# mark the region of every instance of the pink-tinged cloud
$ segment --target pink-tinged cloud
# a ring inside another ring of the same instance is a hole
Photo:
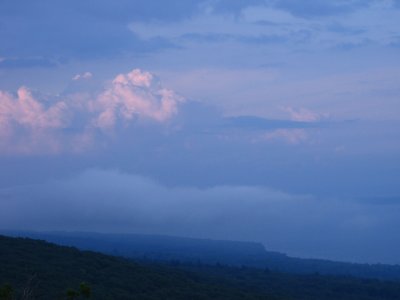
[[[152,119],[159,122],[163,122],[167,120],[177,113],[179,104],[184,99],[173,92],[174,91],[163,88],[153,75],[147,72],[143,72],[139,69],[135,69],[129,73],[118,75],[112,82],[110,87],[100,94],[96,100],[90,103],[91,110],[98,114],[94,121],[94,125],[104,129],[114,127],[116,120],[120,118],[126,122],[136,118],[145,118]]]
[[[81,152],[91,147],[95,142],[96,132],[100,129],[112,129],[118,121],[126,125],[137,119],[146,119],[161,123],[168,120],[178,113],[178,105],[185,100],[171,90],[163,88],[158,80],[150,73],[136,69],[126,74],[120,74],[112,81],[111,85],[98,94],[93,95],[79,93],[67,95],[55,102],[34,97],[31,91],[25,87],[19,88],[16,95],[6,92],[0,91],[0,153],[36,153]],[[74,76],[75,80],[91,78],[92,74],[88,72],[81,75]],[[73,128],[73,132],[66,133],[65,129]]]
[[[37,150],[48,152],[58,152],[60,148],[59,142],[52,138],[55,132],[64,128],[68,125],[68,119],[67,104],[61,101],[48,105],[43,101],[36,99],[28,88],[22,87],[18,89],[16,97],[9,93],[0,91],[0,152],[23,153],[30,153]]]
[[[0,133],[4,133],[3,129],[9,132],[14,124],[33,131],[38,131],[46,129],[53,129],[60,128],[66,125],[65,114],[67,106],[63,101],[58,102],[46,108],[45,105],[33,97],[31,92],[25,86],[18,89],[16,97],[8,93],[0,91],[0,119],[1,129]]]
[[[285,111],[290,114],[291,118],[293,121],[306,122],[316,122],[320,121],[329,117],[329,114],[323,113],[325,114],[321,114],[304,108],[294,108],[289,106],[281,108]]]

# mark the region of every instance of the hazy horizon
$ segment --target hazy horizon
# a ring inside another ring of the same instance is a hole
[[[0,229],[64,231],[126,232],[228,240],[254,241],[263,243],[267,250],[279,251],[292,256],[358,262],[399,264],[400,220],[400,2],[396,0],[311,0],[302,2],[290,0],[223,0],[75,1],[49,0],[37,1],[5,0],[0,3],[0,176]]]

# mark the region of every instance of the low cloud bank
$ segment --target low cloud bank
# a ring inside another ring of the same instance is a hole
[[[66,230],[149,233],[211,238],[261,241],[270,249],[282,251],[295,255],[357,261],[400,263],[396,250],[400,245],[400,240],[396,232],[400,224],[398,217],[400,210],[400,205],[394,201],[383,205],[377,205],[371,202],[326,200],[308,196],[296,196],[263,187],[235,186],[218,186],[202,189],[191,187],[167,187],[147,178],[113,171],[89,170],[76,177],[47,183],[0,190],[0,228],[7,229],[36,230]]]

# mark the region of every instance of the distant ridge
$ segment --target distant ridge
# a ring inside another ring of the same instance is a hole
[[[315,259],[308,259],[294,258],[278,252],[267,251],[261,243],[188,238],[158,235],[126,234],[111,234],[84,232],[46,232],[8,231],[2,233],[11,236],[40,239],[60,245],[77,247],[82,250],[90,250],[121,257],[165,262],[174,261],[197,263],[198,262],[213,265],[217,263],[234,266],[245,266],[263,269],[267,268],[274,271],[299,274],[308,274],[343,275],[364,278],[372,278],[390,280],[400,280],[400,266],[379,264],[358,264]]]
[[[169,299],[243,299],[243,294],[248,299],[266,299],[277,300],[286,298],[270,296],[265,292],[259,291],[243,290],[230,284],[215,283],[205,279],[189,276],[191,273],[165,266],[139,264],[125,259],[93,252],[79,250],[71,247],[59,246],[42,241],[25,238],[13,238],[0,235],[0,299],[38,299],[43,300],[72,299],[66,297],[66,290],[78,287],[83,281],[93,290],[91,299],[104,300],[129,300],[136,299],[140,300]],[[5,283],[10,284],[15,292],[14,297],[2,297],[1,288]],[[32,290],[33,296],[29,298],[23,298],[20,291],[28,289]],[[33,277],[33,282],[28,285],[29,279]]]
[[[81,251],[75,248],[55,245],[44,241],[25,238],[13,238],[0,235],[0,298],[4,298],[5,283],[15,291],[12,296],[8,295],[5,299],[38,299],[42,300],[83,299],[74,297],[66,297],[67,291],[76,290],[83,282],[92,292],[91,299],[102,300],[189,300],[313,300],[400,300],[400,282],[359,279],[341,276],[303,275],[286,274],[253,268],[215,265],[168,263],[136,262],[126,259],[90,251]],[[29,291],[30,297],[22,297],[22,291]]]

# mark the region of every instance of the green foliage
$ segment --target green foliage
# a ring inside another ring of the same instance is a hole
[[[75,291],[76,290],[69,288],[71,289],[67,289],[66,294],[66,296],[67,300],[73,300],[79,297],[79,292]]]
[[[11,285],[9,284],[5,284],[1,287],[0,288],[0,299],[3,300],[12,300],[13,298],[13,289]]]
[[[0,236],[0,282],[10,282],[20,294],[30,275],[35,273],[39,283],[35,288],[36,299],[45,300],[92,298],[98,300],[106,299],[125,300],[138,299],[142,300],[163,299],[225,299],[229,300],[242,299],[282,299],[274,297],[269,297],[263,293],[254,293],[250,291],[243,292],[237,287],[198,280],[186,275],[186,271],[174,269],[168,266],[148,265],[136,263],[129,260],[87,251],[82,251],[69,247],[63,247],[37,240],[18,238],[9,238]],[[67,290],[71,287],[80,287]]]
[[[91,289],[89,285],[87,283],[83,282],[80,285],[80,295],[81,295],[85,298],[89,299],[91,296]]]
[[[83,282],[79,284],[79,291],[69,288],[66,292],[66,296],[67,300],[74,300],[79,298],[83,298],[88,299],[91,297],[91,289],[89,285],[87,283]]]
[[[1,300],[21,299],[29,278],[35,273],[38,283],[34,288],[34,296],[25,299],[55,300],[68,299],[75,300],[92,298],[98,300],[106,299],[125,300],[137,299],[144,300],[164,299],[169,300],[189,299],[244,300],[268,299],[275,300],[291,299],[302,300],[386,300],[400,300],[400,283],[375,280],[315,275],[294,275],[279,273],[269,270],[254,269],[249,267],[237,268],[219,265],[190,264],[173,261],[170,265],[143,261],[139,263],[124,259],[86,251],[80,251],[74,248],[58,246],[37,240],[0,237],[0,283],[9,282],[14,288],[4,285],[0,290]]]
[[[41,239],[61,245],[67,245],[111,255],[120,256],[130,259],[140,259],[145,258],[162,262],[175,261],[176,265],[180,263],[192,263],[201,262],[207,264],[220,264],[240,267],[245,266],[263,269],[267,268],[273,271],[297,274],[306,274],[341,275],[384,280],[400,280],[400,265],[368,264],[360,264],[339,262],[316,259],[305,259],[289,257],[281,253],[266,251],[261,243],[208,240],[178,237],[124,234],[75,233],[61,232],[57,233],[35,232],[8,232],[12,235]]]

